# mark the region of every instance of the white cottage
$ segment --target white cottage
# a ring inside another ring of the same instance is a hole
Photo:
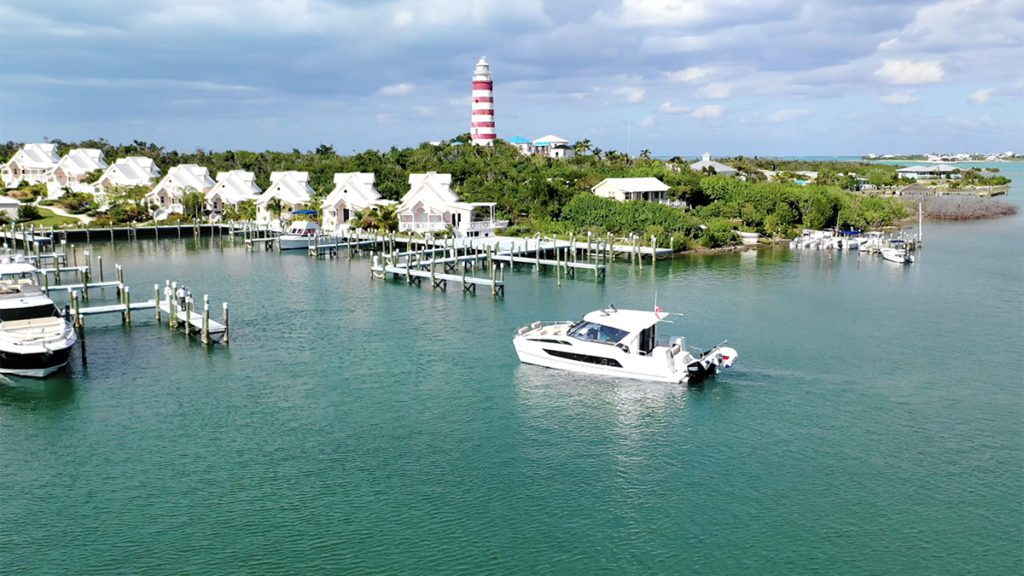
[[[214,187],[215,183],[211,177],[207,168],[193,164],[182,164],[171,168],[168,172],[145,197],[145,201],[152,207],[155,218],[159,220],[165,218],[171,214],[180,214],[184,212],[183,199],[185,194],[195,192],[204,194]]]
[[[260,195],[256,201],[257,211],[257,223],[268,224],[278,220],[279,215],[273,210],[275,198],[280,204],[280,215],[287,219],[291,211],[306,208],[314,192],[308,184],[308,172],[296,171],[283,171],[271,173],[271,183],[267,190]]]
[[[89,175],[97,170],[103,171],[107,169],[108,165],[104,157],[102,150],[89,148],[71,149],[66,155],[62,157],[53,172],[52,177],[48,183],[48,197],[53,198],[58,198],[64,194],[65,188],[77,193],[89,193],[93,191],[93,185],[86,182]]]
[[[56,151],[56,145],[51,143],[29,143],[20,148],[9,161],[0,167],[0,174],[7,188],[17,188],[23,184],[30,185],[47,182],[60,161]]]
[[[508,221],[494,220],[494,202],[465,203],[460,201],[458,196],[450,190],[451,174],[438,174],[432,171],[424,174],[410,174],[409,178],[410,190],[403,197],[397,209],[400,231],[417,232],[432,232],[443,231],[450,227],[457,237],[492,236],[497,229],[508,227]]]
[[[692,171],[701,172],[713,170],[716,175],[736,176],[738,172],[736,169],[719,162],[711,160],[709,153],[704,153],[701,160],[691,164],[689,167]]]
[[[206,201],[207,209],[213,214],[222,214],[226,208],[236,206],[242,202],[250,200],[256,201],[263,192],[256,183],[254,173],[242,170],[232,170],[234,171],[221,172],[217,174],[215,185],[206,194]]]
[[[379,192],[375,189],[375,175],[371,173],[335,173],[334,178],[335,186],[331,193],[323,200],[321,207],[323,214],[323,230],[336,230],[340,227],[345,227],[350,220],[359,212],[378,205],[394,204],[393,201],[381,199]]]
[[[635,178],[606,178],[593,187],[592,191],[595,195],[622,201],[637,200],[659,202],[666,199],[665,193],[671,188],[657,178],[651,177],[637,177]]]
[[[160,175],[160,171],[151,158],[145,157],[127,157],[118,159],[108,167],[94,185],[94,191],[101,196],[103,192],[120,187],[139,186],[149,187]]]
[[[535,154],[544,155],[554,158],[570,158],[574,156],[574,151],[569,145],[568,140],[552,134],[533,140],[532,146]]]

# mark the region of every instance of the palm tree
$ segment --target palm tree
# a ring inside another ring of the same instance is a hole
[[[639,159],[644,160],[651,160],[652,157],[651,152],[649,149],[642,149],[639,155]]]
[[[397,231],[399,226],[399,220],[397,212],[397,207],[394,205],[378,205],[375,209],[375,215],[376,225],[379,230],[383,232],[390,232]]]
[[[267,209],[275,218],[279,218],[283,210],[283,204],[279,197],[273,197],[267,204]]]

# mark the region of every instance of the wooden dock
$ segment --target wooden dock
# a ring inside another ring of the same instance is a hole
[[[505,290],[505,283],[502,271],[500,279],[497,275],[496,268],[492,267],[490,278],[483,278],[467,275],[464,267],[461,275],[436,271],[436,262],[426,262],[406,263],[402,265],[395,265],[382,262],[379,256],[375,256],[371,268],[371,274],[376,278],[386,279],[389,273],[396,279],[405,278],[407,284],[414,284],[419,285],[425,279],[429,280],[433,289],[446,290],[448,282],[462,285],[462,292],[476,293],[476,288],[481,285],[489,287],[493,297],[504,296]]]

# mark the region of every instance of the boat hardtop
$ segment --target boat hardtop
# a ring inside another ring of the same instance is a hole
[[[298,220],[290,223],[285,235],[311,236],[316,234],[319,229],[319,225],[315,222],[306,220]]]

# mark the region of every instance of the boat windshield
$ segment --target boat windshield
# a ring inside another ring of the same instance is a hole
[[[629,333],[627,331],[591,322],[583,321],[573,326],[568,332],[567,335],[581,340],[598,342],[615,343],[620,341],[626,337]]]
[[[60,316],[60,312],[53,303],[49,304],[35,306],[0,309],[0,321],[9,321],[33,319]]]

